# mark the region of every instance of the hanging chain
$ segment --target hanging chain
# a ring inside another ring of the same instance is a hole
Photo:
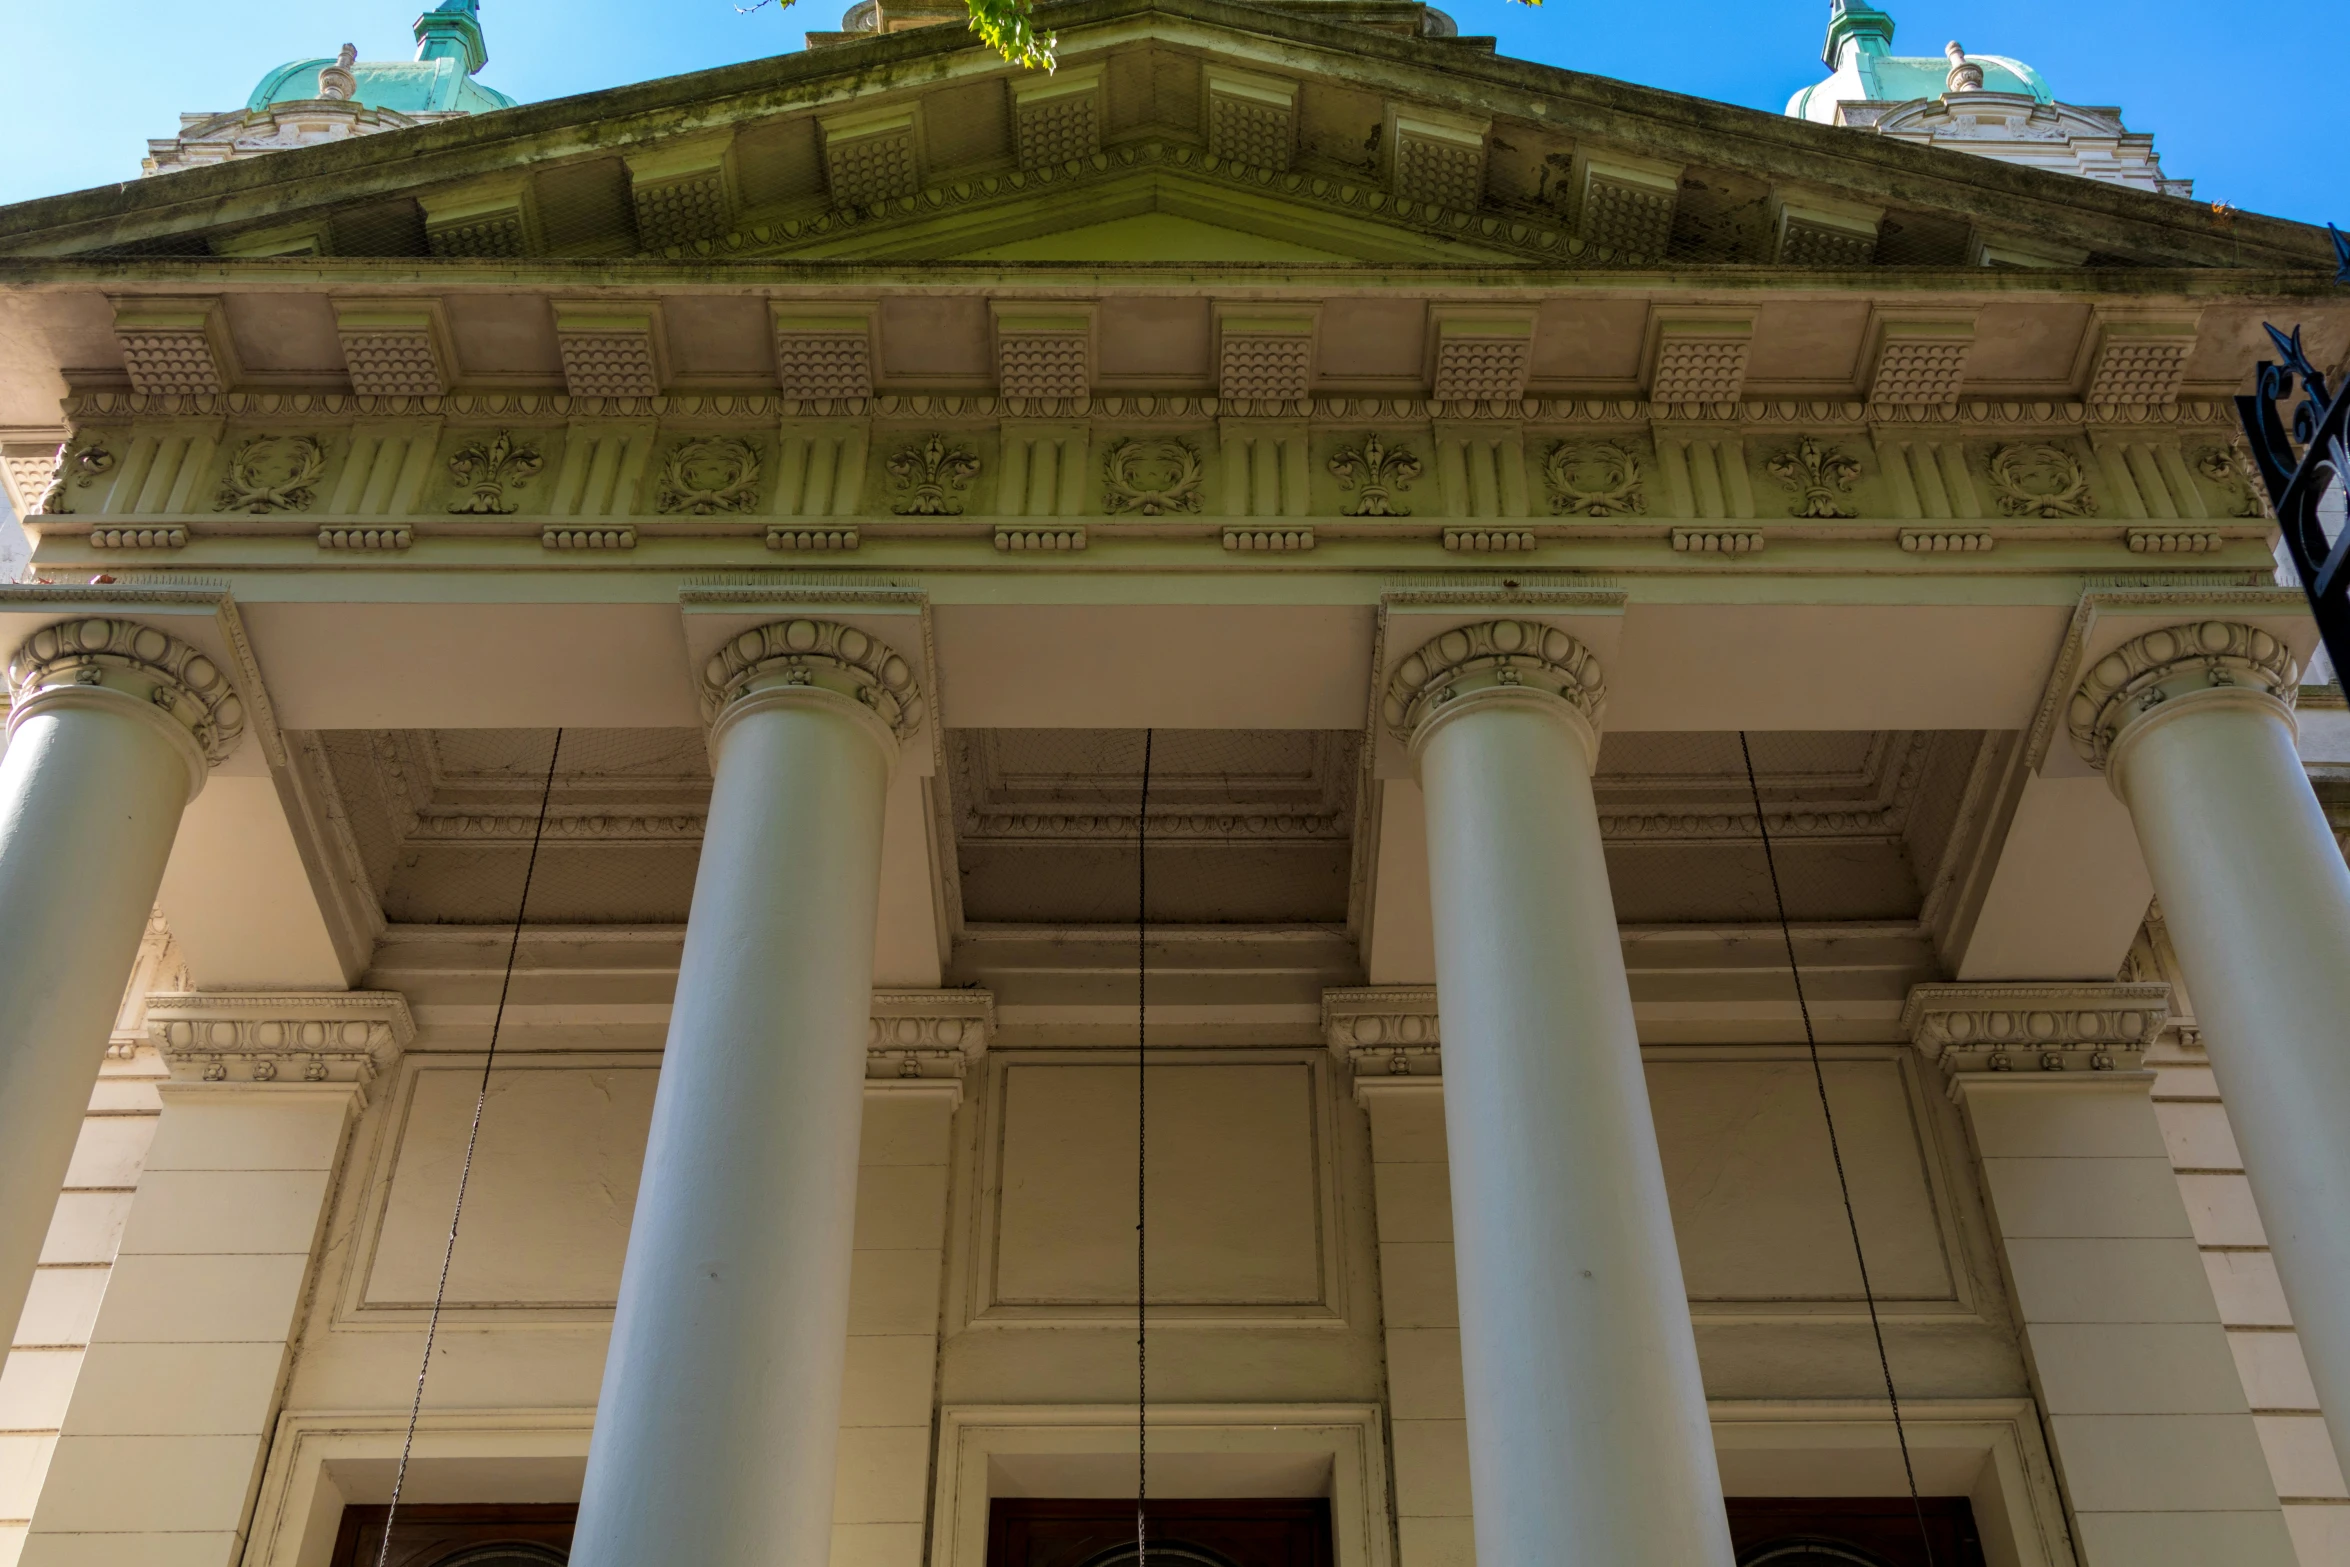
[[[1147,824],[1155,731],[1146,730],[1137,836],[1137,1184],[1136,1265],[1137,1286],[1138,1462],[1136,1533],[1136,1567],[1147,1567],[1147,1524],[1146,1515],[1148,1467],[1147,1420],[1148,1384],[1147,1337],[1147,1050]]]
[[[1815,1087],[1826,1127],[1829,1147],[1855,1257],[1909,1493],[1918,1524],[1927,1567],[1934,1567],[1931,1533],[1927,1525],[1875,1296],[1873,1291],[1825,1079],[1817,1038],[1804,986],[1747,735],[1740,730],[1739,742],[1777,915],[1805,1035]]]
[[[515,967],[564,732],[558,727],[543,784],[542,795],[488,1047],[483,1064],[453,1212],[427,1328],[424,1351],[378,1552],[376,1567],[385,1567],[394,1523],[400,1504],[418,1427],[425,1390],[486,1104],[486,1098]]]

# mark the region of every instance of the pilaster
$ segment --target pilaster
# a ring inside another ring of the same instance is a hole
[[[2287,1567],[2296,1558],[2149,1095],[2154,1078],[2140,1063],[2168,1016],[2165,984],[1983,984],[1917,986],[1904,1009],[1904,1028],[1942,1075],[1971,1128],[2031,1373],[2072,1509],[2083,1567],[2162,1567],[2219,1561]]]
[[[1356,1100],[1369,1114],[1384,1345],[1387,1363],[1400,1567],[1465,1567],[1474,1557],[1457,1287],[1436,1001],[1433,986],[1326,990],[1322,998],[1323,1034],[1329,1050],[1352,1069]]]
[[[384,993],[161,994],[148,998],[147,1032],[171,1073],[159,1089],[164,1109],[23,1555],[25,1564],[77,1564],[100,1559],[229,1567],[240,1559],[250,1500],[260,1475],[348,1129],[374,1081],[394,1063],[414,1032],[404,999]]]

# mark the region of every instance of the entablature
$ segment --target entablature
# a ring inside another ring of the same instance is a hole
[[[1260,402],[1177,396],[896,396],[803,400],[761,394],[606,398],[490,393],[392,399],[341,394],[90,392],[69,399],[65,432],[21,432],[0,444],[14,498],[41,540],[44,566],[92,550],[114,559],[301,539],[330,559],[514,542],[589,559],[660,543],[744,541],[777,552],[843,553],[890,540],[986,541],[996,553],[1075,553],[1108,540],[1210,541],[1229,557],[1301,554],[1324,542],[1436,543],[1453,554],[1532,553],[1572,540],[1656,541],[1680,556],[1752,556],[1776,543],[1895,544],[1906,556],[1983,555],[2006,543],[2123,546],[2138,557],[2265,551],[2271,525],[2241,458],[2231,409],[2200,399],[2122,408],[2072,402],[1905,404],[1784,400],[1692,405],[1630,399],[1309,397],[1264,418]],[[1472,339],[1510,352],[1523,339]]]

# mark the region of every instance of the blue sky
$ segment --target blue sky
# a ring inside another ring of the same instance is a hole
[[[2132,129],[2154,133],[2167,174],[2195,178],[2198,198],[2305,220],[2350,223],[2350,98],[2339,87],[2350,22],[2345,0],[2272,0],[2256,9],[2219,0],[1891,0],[1898,54],[1933,56],[1954,36],[1974,51],[2018,56],[2039,68],[2066,102],[2122,106]],[[242,0],[204,5],[141,0],[100,10],[16,0],[8,29],[16,66],[0,105],[0,203],[136,177],[146,139],[171,134],[180,112],[238,107],[265,70],[290,58],[330,54],[347,39],[370,59],[406,58],[418,0]],[[1828,0],[1555,0],[1535,10],[1497,0],[1451,0],[1463,32],[1495,32],[1507,54],[1776,112],[1793,91],[1817,78]],[[529,102],[800,49],[805,27],[835,28],[842,0],[809,0],[741,15],[731,0],[483,0],[493,60],[481,79]]]

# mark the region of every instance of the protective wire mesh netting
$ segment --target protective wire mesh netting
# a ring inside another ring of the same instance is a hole
[[[342,804],[351,843],[387,918],[400,923],[496,924],[513,919],[555,734],[553,729],[447,729],[426,731],[323,731],[315,737]],[[574,729],[564,732],[529,914],[532,924],[675,924],[687,916],[710,790],[709,763],[701,731],[682,729]]]
[[[1378,813],[1401,797],[1368,788],[1362,735],[1347,731],[1157,730],[1153,748],[1148,917],[1157,926],[1345,926],[1362,912]],[[1143,729],[948,729],[931,793],[953,906],[967,926],[1099,926],[1133,919]],[[554,730],[323,731],[306,737],[332,786],[348,848],[393,922],[495,925],[512,919]],[[1984,737],[1972,732],[1761,732],[1750,737],[1790,918],[1800,922],[1913,919],[1939,874]],[[529,916],[532,924],[679,924],[689,910],[711,785],[704,735],[683,728],[566,731]],[[1619,733],[1605,739],[1594,784],[1618,917],[1629,926],[1768,923],[1776,916],[1735,733]]]
[[[1156,924],[1343,924],[1348,912],[1361,754],[1360,736],[1348,732],[1183,730],[1157,730],[1152,743],[1147,916]],[[1133,918],[1145,731],[1017,729],[948,732],[948,787],[964,918],[974,923],[1095,924]]]

